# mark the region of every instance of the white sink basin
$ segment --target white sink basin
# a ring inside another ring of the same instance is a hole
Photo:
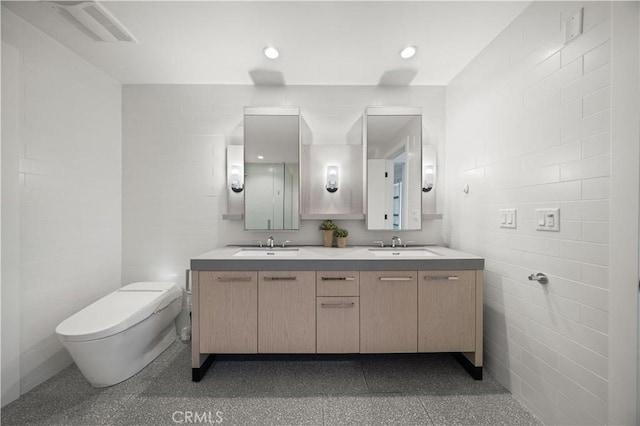
[[[369,251],[374,255],[380,257],[398,258],[399,257],[424,257],[437,256],[437,254],[428,250],[424,248],[370,248]]]
[[[244,249],[241,249],[232,256],[237,257],[235,256],[243,257],[292,257],[297,256],[300,252],[298,248],[248,248]]]

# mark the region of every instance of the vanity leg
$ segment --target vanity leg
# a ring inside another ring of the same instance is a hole
[[[475,321],[475,352],[454,353],[453,355],[468,373],[476,380],[482,380],[483,358],[483,270],[476,270],[475,277],[476,284],[475,289],[476,316]]]
[[[213,363],[215,359],[215,355],[210,354],[208,355],[200,355],[201,357],[205,357],[204,362],[201,363],[200,367],[192,367],[192,382],[199,382],[204,376],[210,367]]]
[[[192,304],[191,321],[192,328],[191,349],[192,377],[192,381],[199,382],[212,364],[216,356],[200,352],[200,332],[199,327],[200,323],[199,318],[199,305],[197,302]],[[196,271],[192,273],[191,283],[192,301],[199,301],[199,289],[200,273]]]
[[[474,353],[452,353],[453,356],[470,375],[476,380],[483,380],[483,374],[482,376],[483,369],[482,364],[477,365],[472,361]]]

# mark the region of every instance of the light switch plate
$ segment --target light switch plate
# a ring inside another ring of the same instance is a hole
[[[512,229],[517,227],[517,209],[500,209],[499,214],[499,226],[502,228],[512,228]]]
[[[546,208],[544,209],[536,209],[535,221],[536,225],[536,230],[541,231],[548,231],[559,232],[560,228],[560,218],[559,216],[560,212],[560,208]]]

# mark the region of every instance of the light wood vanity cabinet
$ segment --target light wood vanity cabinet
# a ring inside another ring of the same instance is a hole
[[[475,379],[482,378],[482,326],[483,320],[482,269],[462,270],[352,271],[198,271],[193,277],[193,319],[192,360],[194,381],[198,382],[213,360],[208,354],[295,353],[385,353],[452,352]]]
[[[386,272],[378,271],[362,271],[360,275],[360,353],[400,353],[417,351],[417,271],[390,271]]]
[[[418,292],[418,352],[475,352],[476,313],[475,294],[475,271],[419,271]]]
[[[316,290],[315,271],[269,271],[271,272],[258,272],[258,353],[316,353]]]
[[[199,348],[201,353],[257,353],[257,324],[258,300],[257,273],[249,271],[227,272],[199,271]]]
[[[482,327],[482,301],[481,286],[475,283],[481,279],[481,272],[473,270],[457,271],[319,271],[267,272],[245,271],[204,271],[199,273],[199,349],[201,353],[345,353],[435,352],[475,352],[481,343]]]
[[[316,287],[317,297],[316,301],[317,323],[317,353],[359,353],[359,317],[360,309],[359,286],[359,271],[318,271],[317,276]]]

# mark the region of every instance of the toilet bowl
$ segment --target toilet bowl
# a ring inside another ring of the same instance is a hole
[[[182,309],[182,291],[172,282],[138,282],[123,287],[98,300],[60,323],[55,330],[57,334],[84,376],[94,387],[104,387],[116,384],[134,375],[146,366],[176,340],[175,319]]]

